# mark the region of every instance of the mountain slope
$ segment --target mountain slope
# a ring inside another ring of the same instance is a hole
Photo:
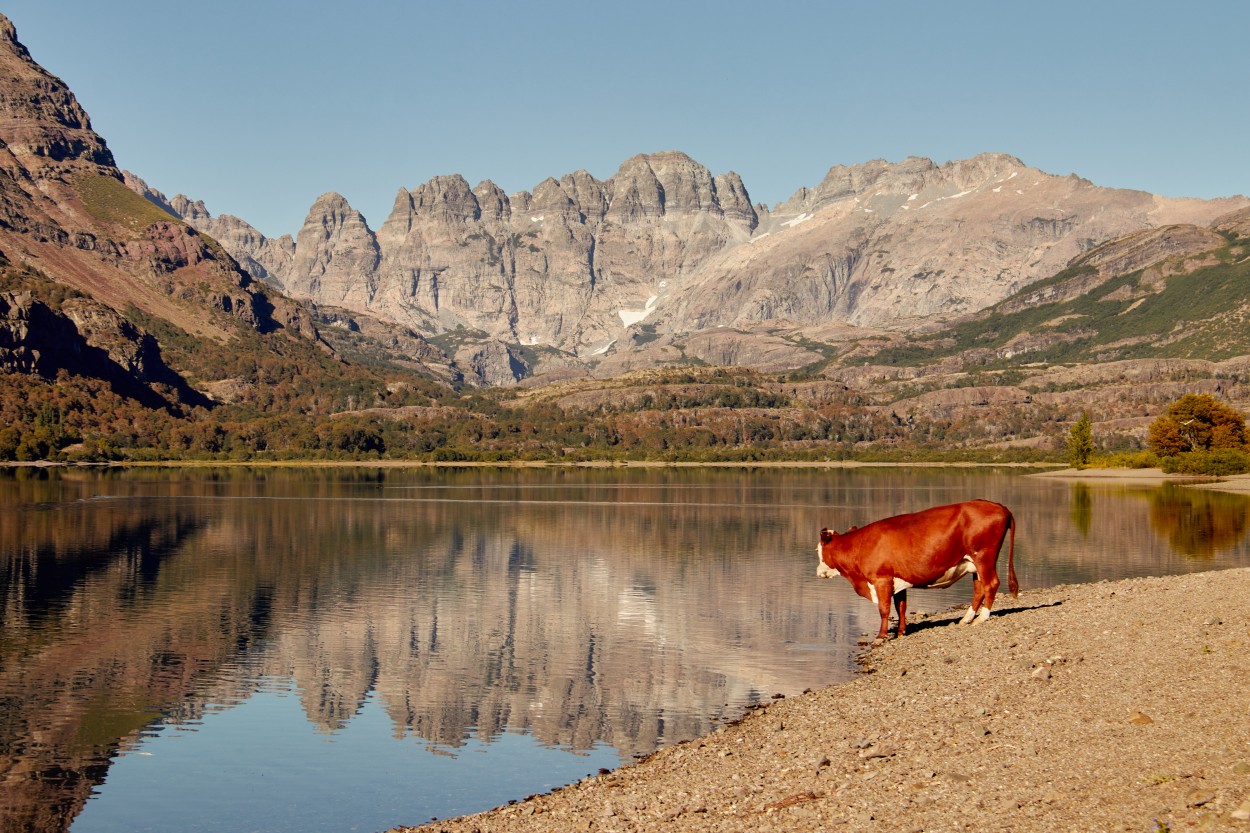
[[[663,313],[664,327],[683,330],[784,319],[808,325],[842,324],[899,330],[929,329],[995,303],[1022,287],[1059,271],[1072,259],[1096,245],[1134,231],[1180,222],[1205,224],[1224,212],[1247,205],[1244,199],[1210,201],[1166,199],[1141,192],[1099,187],[1075,176],[1059,177],[1028,167],[1012,156],[988,154],[939,166],[915,157],[896,164],[877,161],[851,167],[834,167],[816,190],[800,193],[773,212],[749,245],[730,249],[716,262],[708,264]]]
[[[64,83],[41,68],[17,40],[13,24],[0,15],[0,251],[3,255],[3,345],[0,361],[5,367],[53,372],[52,355],[40,340],[60,328],[57,338],[67,369],[114,376],[128,375],[140,383],[170,380],[155,344],[123,317],[129,310],[165,321],[196,338],[225,343],[239,328],[261,332],[285,330],[302,339],[316,338],[310,319],[299,307],[274,295],[240,271],[223,248],[182,221],[158,209],[126,187],[104,140],[92,131],[88,117]],[[102,351],[111,358],[109,369],[98,363],[77,366],[74,359]],[[59,289],[49,294],[48,286],[64,287],[76,294],[70,311]]]
[[[116,310],[130,305],[206,337],[224,338],[235,321],[259,328],[306,324],[293,308],[262,309],[273,302],[259,300],[265,291],[237,269],[223,250],[177,218],[156,210],[125,187],[104,140],[92,131],[88,118],[64,83],[37,65],[17,39],[13,24],[0,16],[0,193],[0,246],[12,262],[40,269]],[[200,304],[214,308],[221,316],[203,316]]]
[[[1046,363],[1099,362],[1138,358],[1173,358],[1221,360],[1250,353],[1250,211],[1243,210],[1219,219],[1209,228],[1189,225],[1168,226],[1132,234],[1109,242],[1072,261],[1067,268],[933,337],[889,350],[876,357],[894,363],[916,361],[932,364],[954,356],[962,363],[993,367],[1025,361]]]
[[[268,240],[238,218],[217,217],[184,196],[169,200],[120,170],[65,85],[37,66],[0,18],[0,426],[0,458],[43,459],[81,438],[89,460],[163,453],[209,457],[443,455],[440,460],[702,454],[712,459],[852,453],[866,444],[906,448],[1032,441],[1105,395],[1107,421],[1140,419],[1171,395],[1215,390],[1245,399],[1247,246],[1250,218],[1246,200],[1168,200],[1032,170],[1012,157],[989,155],[939,166],[921,159],[833,168],[822,184],[771,210],[753,204],[735,174],[715,175],[680,152],[636,156],[605,182],[579,171],[517,195],[448,175],[398,194],[391,217],[377,232],[338,194],[319,198],[298,236]],[[525,385],[514,393],[452,391],[453,387]]]
[[[153,407],[183,417],[193,408],[231,401],[246,407],[334,411],[354,402],[381,400],[400,387],[419,388],[428,377],[455,378],[443,353],[414,335],[402,342],[415,359],[388,361],[383,369],[347,365],[320,336],[312,311],[245,273],[221,245],[127,185],[108,148],[65,83],[38,65],[18,39],[13,24],[0,14],[0,367],[7,423],[56,422],[61,440],[91,430],[115,430],[121,412],[134,426],[145,422],[138,414]],[[159,420],[142,426],[146,443],[169,425]],[[10,450],[19,441],[8,435],[0,445]],[[333,314],[317,313],[323,321],[333,321]]]

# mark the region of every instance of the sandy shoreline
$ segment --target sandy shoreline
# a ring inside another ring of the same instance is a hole
[[[1218,477],[1170,474],[1165,473],[1159,468],[1132,469],[1118,468],[1099,468],[1077,469],[1066,468],[1035,473],[1029,476],[1075,482],[1096,483],[1103,482],[1126,483],[1147,486],[1159,486],[1170,483],[1192,488],[1244,493],[1250,493],[1250,475],[1233,475]]]
[[[1065,468],[1036,473],[1036,477],[1084,482],[1109,480],[1116,481],[1129,481],[1142,484],[1161,485],[1168,482],[1189,483],[1209,482],[1214,478],[1185,475],[1166,474],[1161,468],[1144,468],[1140,469],[1120,468],[1088,468],[1082,469]]]
[[[993,617],[981,626],[955,626],[956,613],[933,615],[864,657],[865,674],[844,683],[769,704],[704,738],[660,750],[642,761],[494,811],[425,825],[422,831],[496,831],[914,831],[958,830],[1077,831],[1250,830],[1250,567],[1216,572],[1049,588],[1001,598]]]

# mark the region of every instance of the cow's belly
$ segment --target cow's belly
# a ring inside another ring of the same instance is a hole
[[[914,585],[896,576],[893,580],[893,584],[892,595],[895,595],[914,586],[924,588],[933,587],[937,585]],[[868,582],[867,586],[870,600],[874,603],[878,603],[878,595],[875,586]],[[940,585],[944,587],[950,585]]]
[[[965,555],[962,560],[928,583],[914,584],[896,576],[893,579],[893,585],[892,594],[894,595],[913,587],[920,589],[943,589],[951,586],[964,576],[971,573],[976,573],[976,567],[970,556]],[[878,596],[875,586],[870,582],[866,582],[870,600],[874,603],[878,603]],[[837,571],[831,571],[831,575],[837,575]]]
[[[934,580],[921,584],[913,585],[920,588],[939,589],[950,587],[964,576],[971,573],[976,573],[976,567],[970,556],[966,555],[962,559]],[[895,593],[899,592],[900,579],[895,578]]]

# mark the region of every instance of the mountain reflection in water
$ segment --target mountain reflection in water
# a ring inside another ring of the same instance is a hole
[[[24,471],[0,476],[0,829],[66,831],[119,754],[135,751],[159,726],[199,726],[206,714],[244,702],[275,680],[288,680],[307,720],[326,733],[340,732],[370,706],[385,712],[396,741],[415,740],[437,754],[493,743],[506,733],[523,733],[550,747],[578,752],[610,746],[624,759],[706,732],[753,701],[849,678],[856,641],[877,614],[843,582],[814,579],[815,531],[970,497],[989,497],[1010,505],[1018,517],[1017,564],[1024,586],[1245,564],[1245,498],[1176,490],[1091,490],[1075,500],[1066,487],[1009,474],[959,471],[452,470],[261,470]],[[967,601],[971,586],[911,598],[913,610],[932,610]],[[309,783],[307,802],[315,815],[318,789]]]

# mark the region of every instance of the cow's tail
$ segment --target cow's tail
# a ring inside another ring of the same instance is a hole
[[[1019,587],[1017,577],[1014,568],[1014,546],[1016,527],[1016,523],[1013,515],[1008,511],[1008,526],[1010,533],[1008,567],[1008,579],[1009,589],[1013,598],[1018,597]]]

